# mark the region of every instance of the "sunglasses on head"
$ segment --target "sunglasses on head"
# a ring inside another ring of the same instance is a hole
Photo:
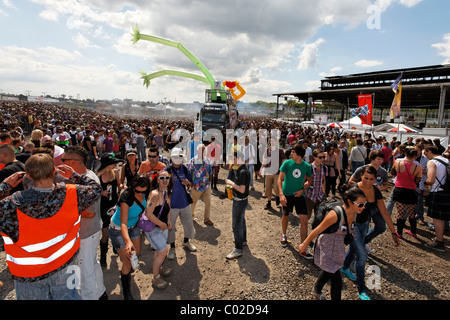
[[[365,207],[366,203],[367,205],[367,201],[363,203],[352,202],[359,208],[361,208]]]

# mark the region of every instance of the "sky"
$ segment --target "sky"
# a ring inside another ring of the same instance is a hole
[[[0,94],[47,95],[99,100],[130,99],[137,101],[150,101],[203,102],[208,85],[202,82],[177,76],[164,76],[152,80],[149,88],[144,87],[140,72],[152,73],[163,70],[174,70],[204,75],[179,49],[152,42],[142,40],[132,44],[133,27],[137,25],[141,33],[179,42],[200,60],[208,69],[216,81],[238,81],[246,93],[240,100],[246,102],[266,101],[277,102],[274,93],[314,90],[319,89],[321,79],[331,76],[450,63],[450,1],[446,0],[241,0],[216,1],[210,0],[0,0]]]

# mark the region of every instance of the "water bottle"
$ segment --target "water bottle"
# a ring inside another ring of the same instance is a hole
[[[131,265],[133,269],[138,269],[139,267],[139,261],[135,251],[134,250],[131,258]]]

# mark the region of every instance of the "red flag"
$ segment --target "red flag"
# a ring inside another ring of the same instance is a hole
[[[362,122],[362,124],[365,124],[372,125],[373,116],[372,107],[372,94],[367,94],[369,95],[359,95],[358,98],[359,105],[360,111],[360,118]]]

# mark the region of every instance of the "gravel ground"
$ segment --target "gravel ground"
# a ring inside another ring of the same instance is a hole
[[[221,168],[219,184],[220,192],[213,191],[211,217],[215,226],[207,226],[203,224],[203,203],[200,199],[197,207],[195,224],[196,236],[193,241],[198,250],[194,253],[189,252],[182,247],[183,234],[181,225],[178,220],[176,259],[166,261],[167,265],[173,268],[173,274],[167,277],[168,285],[164,290],[155,289],[151,286],[153,253],[146,239],[140,259],[140,269],[133,272],[132,293],[137,300],[225,300],[229,301],[254,300],[313,300],[311,290],[320,271],[313,261],[302,258],[297,251],[299,243],[299,218],[295,213],[291,215],[288,230],[288,236],[292,241],[288,247],[282,248],[279,241],[281,234],[280,210],[272,203],[273,210],[268,211],[263,209],[266,201],[263,197],[263,183],[261,179],[255,181],[255,191],[251,191],[246,216],[248,235],[248,243],[241,258],[230,261],[224,257],[234,248],[231,226],[231,209],[232,201],[220,197],[226,172]],[[448,300],[450,296],[449,266],[450,250],[442,253],[426,248],[424,244],[430,242],[435,234],[426,227],[419,224],[417,240],[405,234],[400,247],[394,247],[389,231],[378,237],[371,246],[375,253],[369,256],[367,266],[379,271],[380,278],[368,273],[366,279],[373,289],[368,291],[372,300]],[[110,247],[108,258],[108,267],[103,269],[105,285],[110,300],[122,300],[119,272],[121,264],[118,255],[113,254]],[[14,284],[5,263],[5,252],[0,252],[0,280],[4,284],[0,294],[2,300],[15,300]],[[343,283],[342,300],[358,300],[356,284],[343,276]],[[329,299],[329,286],[325,286],[324,293]],[[449,244],[449,235],[446,231],[445,240]],[[386,192],[383,196],[388,197],[390,192]]]

